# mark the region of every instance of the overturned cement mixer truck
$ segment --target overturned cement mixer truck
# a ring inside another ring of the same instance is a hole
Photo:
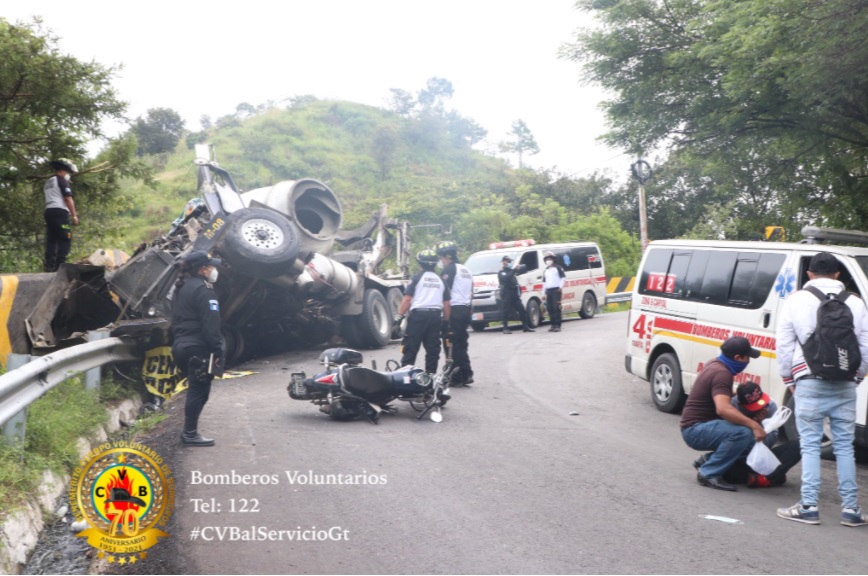
[[[297,347],[313,345],[340,336],[354,348],[379,348],[401,334],[392,322],[409,278],[409,223],[387,218],[385,205],[358,229],[342,230],[342,208],[331,188],[314,179],[300,179],[240,193],[230,174],[216,163],[210,145],[196,146],[199,197],[189,202],[168,233],[149,244],[143,244],[126,263],[96,282],[86,267],[70,265],[58,273],[54,289],[45,294],[68,295],[86,286],[104,296],[101,301],[117,310],[101,310],[99,318],[117,317],[110,325],[112,334],[149,338],[148,346],[159,345],[168,335],[173,285],[178,272],[175,262],[190,250],[205,250],[223,259],[226,264],[215,287],[220,298],[228,365]],[[60,303],[43,303],[27,321],[34,347],[53,347],[69,333],[58,321]],[[393,254],[396,270],[379,270],[384,261]]]

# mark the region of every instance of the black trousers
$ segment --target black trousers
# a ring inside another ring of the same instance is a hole
[[[184,411],[185,417],[184,432],[197,432],[199,418],[202,411],[209,398],[213,376],[205,374],[201,367],[203,362],[207,368],[209,354],[207,348],[195,346],[191,347],[173,347],[172,352],[175,363],[180,371],[188,380],[188,387]]]
[[[46,224],[46,243],[44,259],[44,271],[49,272],[55,272],[61,264],[65,263],[71,248],[72,238],[70,218],[70,213],[66,210],[59,208],[49,208],[44,211],[44,217]]]
[[[560,289],[554,288],[546,289],[546,306],[552,326],[557,328],[561,327],[562,319],[561,300],[562,294]]]
[[[471,307],[466,305],[456,305],[451,307],[450,318],[450,328],[453,334],[452,358],[454,366],[460,368],[460,372],[458,376],[458,381],[462,381],[471,377],[473,373],[468,352],[468,330],[471,319]]]
[[[503,326],[506,329],[508,325],[508,319],[510,311],[515,310],[518,314],[524,327],[528,327],[528,318],[527,313],[520,299],[516,296],[510,296],[501,299],[501,310]]]
[[[800,443],[798,439],[777,445],[771,449],[782,464],[767,476],[772,486],[778,486],[784,484],[786,480],[786,473],[801,460]],[[727,482],[734,483],[746,483],[748,479],[748,473],[755,473],[747,464],[745,459],[740,459],[722,476]]]
[[[412,310],[408,318],[406,332],[402,342],[402,351],[401,366],[415,365],[416,357],[421,346],[425,346],[425,371],[431,374],[436,374],[441,349],[440,344],[440,336],[442,323],[440,310]]]

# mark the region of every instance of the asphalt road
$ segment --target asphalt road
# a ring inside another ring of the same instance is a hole
[[[205,574],[318,573],[868,573],[868,559],[861,553],[868,531],[839,525],[834,463],[824,461],[820,527],[777,519],[774,509],[798,502],[799,466],[785,487],[727,493],[698,486],[691,463],[696,454],[680,438],[677,416],[658,412],[651,402],[647,384],[624,372],[626,313],[612,313],[589,320],[567,320],[561,333],[503,334],[494,330],[471,335],[470,347],[477,383],[470,389],[455,389],[442,423],[415,420],[411,407],[402,405],[397,416],[384,416],[379,424],[332,422],[310,403],[290,400],[285,389],[291,371],[317,372],[318,351],[295,352],[247,364],[257,374],[216,383],[200,424],[203,432],[218,439],[215,448],[184,448],[174,471],[178,481],[175,544],[188,571]],[[347,539],[336,541],[230,541],[234,525],[238,537],[261,530],[328,530]],[[265,475],[268,485],[193,483],[218,475],[233,475]],[[296,478],[312,474],[352,475],[356,484],[301,485]],[[399,354],[396,345],[364,355],[380,365]],[[858,466],[863,505],[868,505],[868,468]],[[705,518],[705,514],[735,519],[737,525]],[[212,502],[220,511],[205,511]]]

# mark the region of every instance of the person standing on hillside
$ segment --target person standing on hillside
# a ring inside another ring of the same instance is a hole
[[[60,265],[64,263],[71,250],[72,236],[71,225],[78,225],[79,221],[70,184],[70,177],[78,171],[76,165],[67,159],[60,159],[50,162],[51,167],[55,169],[55,175],[47,180],[43,188],[45,203],[44,218],[46,225],[46,242],[44,258],[44,272],[56,272]]]
[[[468,330],[471,320],[471,312],[473,281],[472,273],[466,267],[459,263],[457,255],[458,249],[457,245],[451,241],[442,241],[435,244],[435,250],[441,261],[442,268],[441,277],[451,293],[449,326],[453,339],[453,351],[452,355],[455,366],[459,369],[457,374],[453,372],[452,383],[459,386],[473,384],[473,374],[468,351]]]
[[[818,506],[821,481],[820,452],[824,421],[828,417],[832,434],[842,511],[840,523],[846,526],[860,526],[868,524],[868,518],[859,505],[854,449],[855,422],[857,409],[857,382],[863,379],[868,368],[868,311],[862,300],[854,294],[844,294],[842,304],[850,313],[848,331],[834,330],[833,351],[840,364],[841,346],[850,339],[861,354],[861,365],[851,367],[855,376],[846,380],[814,373],[830,366],[825,362],[808,364],[804,348],[815,333],[822,338],[825,330],[817,331],[820,305],[826,299],[837,298],[846,289],[840,280],[840,266],[836,256],[827,252],[820,252],[811,259],[807,272],[809,280],[801,289],[787,297],[778,318],[776,337],[779,374],[795,398],[794,414],[801,442],[802,468],[801,502],[789,507],[776,510],[779,517],[808,524],[820,524]],[[846,364],[850,352],[845,350],[843,358]]]
[[[534,329],[530,327],[527,312],[521,302],[520,293],[520,288],[515,274],[515,270],[511,268],[512,258],[506,255],[502,259],[503,268],[498,273],[498,278],[500,290],[501,304],[501,310],[503,326],[503,333],[508,335],[512,333],[508,326],[508,320],[509,314],[513,309],[517,312],[522,322],[523,332],[534,332]]]

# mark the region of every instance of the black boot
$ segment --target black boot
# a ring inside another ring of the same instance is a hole
[[[524,325],[523,328],[523,332],[535,332],[535,330],[528,325]]]
[[[198,446],[213,446],[215,443],[214,439],[204,437],[196,431],[186,431],[182,433],[181,437],[183,445]]]
[[[504,326],[503,331],[504,334],[510,334],[513,332],[507,327],[509,326]]]

